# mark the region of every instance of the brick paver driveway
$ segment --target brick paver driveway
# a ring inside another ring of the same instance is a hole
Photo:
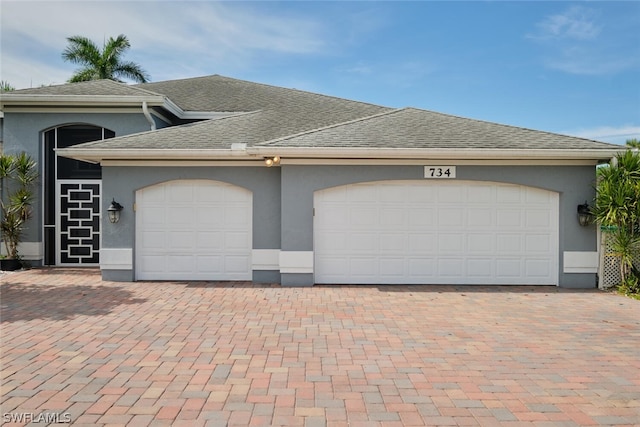
[[[640,302],[597,291],[572,291],[546,287],[365,286],[296,288],[242,283],[102,283],[97,270],[33,270],[1,276],[2,336],[2,423],[43,425],[52,421],[77,425],[343,426],[448,425],[532,426],[640,425]]]

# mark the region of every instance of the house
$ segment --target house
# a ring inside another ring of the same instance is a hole
[[[231,280],[281,283],[284,287],[323,284],[512,284],[594,287],[598,271],[598,237],[596,225],[579,225],[576,206],[593,199],[596,164],[609,161],[622,147],[611,144],[410,108],[397,109],[213,75],[197,78],[132,85],[105,80],[21,90],[0,95],[4,152],[27,151],[41,163],[42,179],[35,216],[20,252],[36,264],[56,266],[101,266],[103,280],[120,281],[155,280]],[[114,224],[104,214],[113,201],[123,208]]]

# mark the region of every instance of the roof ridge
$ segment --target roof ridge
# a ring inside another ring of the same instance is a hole
[[[382,116],[394,114],[408,109],[407,107],[394,109],[388,106],[389,110],[367,116],[361,117],[344,122],[337,123],[293,134],[255,144],[257,146],[267,146],[275,143],[305,135],[316,133],[326,130],[348,125],[377,118]]]
[[[6,93],[15,93],[20,95],[28,91],[32,92],[36,91],[69,87],[89,87],[104,88],[104,85],[121,88],[134,92],[139,92],[148,95],[165,97],[165,95],[122,82],[109,79],[99,79],[95,80],[91,80],[78,82],[68,82],[61,84],[50,85],[31,88],[24,88],[9,92],[3,92]],[[95,97],[104,95],[96,95],[94,94],[90,95],[85,94],[76,96],[88,96]],[[65,94],[58,94],[55,96],[61,96]],[[132,96],[130,95],[117,95],[120,96]],[[35,95],[40,95],[36,93],[32,93]],[[50,96],[48,93],[44,95]]]

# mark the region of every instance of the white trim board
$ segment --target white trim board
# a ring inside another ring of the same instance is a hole
[[[133,248],[104,248],[100,250],[100,270],[133,270]]]
[[[598,252],[593,252],[565,251],[563,254],[563,266],[564,264],[563,273],[597,273],[598,271],[599,261]]]
[[[280,273],[296,273],[301,274],[314,273],[314,251],[281,251],[279,257]]]

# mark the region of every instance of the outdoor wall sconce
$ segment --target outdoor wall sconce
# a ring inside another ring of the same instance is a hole
[[[110,205],[107,210],[108,214],[109,220],[112,223],[116,223],[118,222],[120,218],[120,214],[124,207],[114,200],[113,198],[112,201]]]
[[[577,205],[577,209],[579,224],[582,226],[588,226],[592,222],[593,218],[589,204],[585,200],[585,203]]]
[[[280,157],[278,156],[274,156],[270,157],[265,157],[264,160],[267,167],[272,167],[270,166],[276,165],[280,163]]]

